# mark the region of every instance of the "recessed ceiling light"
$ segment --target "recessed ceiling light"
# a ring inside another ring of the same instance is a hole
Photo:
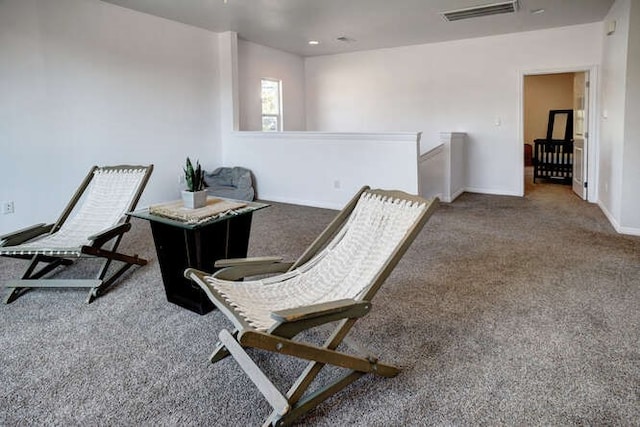
[[[319,41],[315,40],[309,40],[308,43],[310,45],[319,45],[320,43]]]
[[[541,8],[537,9],[534,9],[530,10],[530,13],[533,14],[541,14],[545,12],[545,9]]]

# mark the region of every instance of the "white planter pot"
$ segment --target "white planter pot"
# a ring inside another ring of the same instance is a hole
[[[191,209],[195,209],[200,208],[206,206],[207,196],[207,191],[203,190],[194,192],[183,190],[181,194],[182,194],[182,198],[183,202],[185,208]]]

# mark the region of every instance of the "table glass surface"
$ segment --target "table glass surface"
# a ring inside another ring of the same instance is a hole
[[[211,217],[202,220],[195,223],[187,222],[180,220],[154,214],[149,212],[149,208],[140,209],[131,212],[127,212],[127,215],[140,219],[158,222],[177,227],[188,229],[195,229],[226,220],[239,216],[245,215],[270,206],[269,204],[258,202],[252,202],[227,199],[216,197],[218,199],[234,202],[240,202],[247,205],[234,210],[212,215]]]

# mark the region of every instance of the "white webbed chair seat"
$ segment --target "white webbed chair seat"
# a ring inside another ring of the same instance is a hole
[[[212,274],[187,268],[185,275],[201,287],[214,304],[234,325],[234,331],[220,330],[219,341],[210,359],[213,364],[231,354],[274,409],[264,425],[288,425],[307,412],[363,375],[368,374],[390,377],[397,375],[399,368],[380,362],[378,358],[355,346],[356,355],[337,350],[357,320],[370,312],[372,299],[437,207],[438,199],[427,200],[398,191],[374,190],[364,186],[295,263],[287,263],[271,257],[225,260],[216,263],[216,267],[226,267]],[[308,365],[286,393],[281,392],[246,352],[245,348],[258,349],[308,360]],[[346,373],[334,382],[326,383],[309,392],[310,386],[325,365],[346,369]],[[322,346],[307,341],[301,332],[334,322],[338,322]]]
[[[89,246],[93,243],[89,238],[122,221],[136,196],[139,188],[146,175],[146,168],[133,168],[131,169],[98,169],[93,172],[93,177],[87,191],[86,198],[75,214],[63,223],[59,230],[52,234],[43,235],[20,245],[4,247],[0,246],[0,253],[6,255],[31,255],[38,254],[51,255],[82,256],[81,246]]]
[[[218,279],[214,276],[206,276],[207,284],[217,291],[253,328],[260,330],[269,330],[276,322],[270,314],[276,311],[349,298],[361,301],[364,292],[368,287],[416,219],[425,208],[426,204],[365,193],[361,198],[346,224],[324,250],[300,267],[280,275],[253,281],[236,282]]]
[[[132,228],[126,213],[134,209],[148,181],[154,166],[121,166],[92,167],[87,175],[58,219],[55,224],[38,224],[0,237],[0,256],[27,259],[31,261],[21,279],[8,282],[4,285],[11,290],[5,302],[10,303],[30,288],[43,287],[81,287],[90,288],[88,303],[104,291],[132,265],[144,265],[148,262],[136,255],[132,256],[116,252],[123,235]],[[43,277],[59,266],[72,264],[74,258],[89,257],[98,258],[103,261],[95,279],[52,279]],[[122,262],[122,266],[107,277],[111,261]],[[37,269],[39,263],[45,263],[44,267]]]

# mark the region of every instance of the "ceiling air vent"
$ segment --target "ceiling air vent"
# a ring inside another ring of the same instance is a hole
[[[512,0],[503,2],[490,4],[468,8],[445,12],[440,13],[446,21],[454,21],[473,18],[506,13],[515,13],[518,9],[518,0]]]

